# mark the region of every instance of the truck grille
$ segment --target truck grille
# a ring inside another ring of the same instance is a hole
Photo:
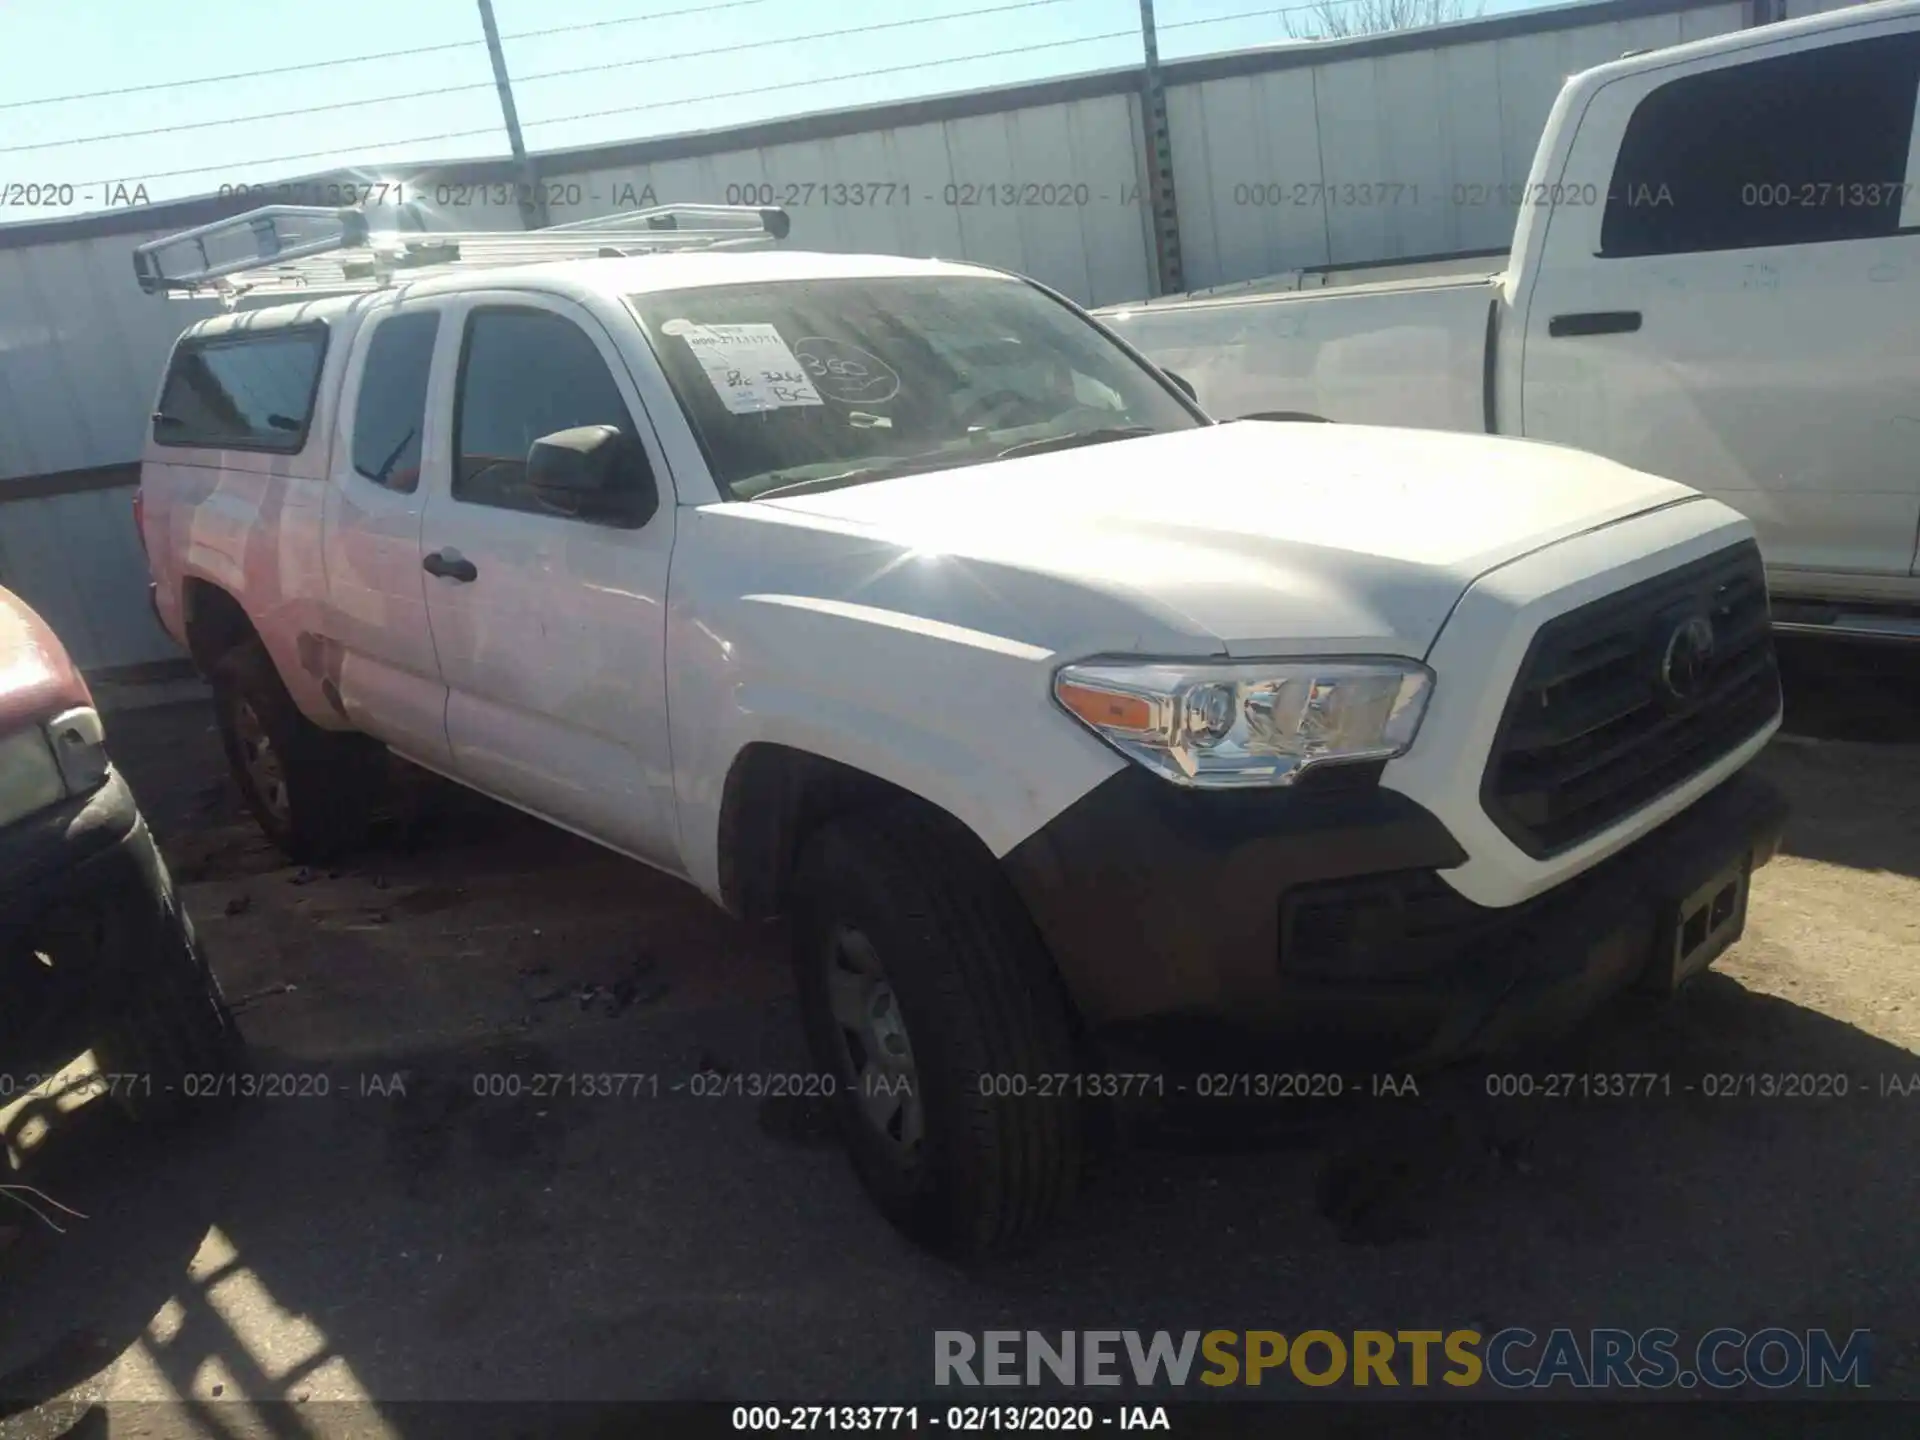
[[[1748,541],[1590,603],[1544,624],[1523,661],[1482,782],[1482,806],[1500,829],[1527,855],[1543,859],[1581,842],[1703,770],[1762,728],[1780,709],[1780,689],[1770,629],[1764,571],[1757,546]]]

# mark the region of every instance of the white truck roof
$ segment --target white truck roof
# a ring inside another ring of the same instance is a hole
[[[1920,12],[1920,0],[1873,0],[1862,3],[1736,30],[1652,50],[1635,52],[1569,76],[1565,90],[1582,96],[1624,74],[1639,73],[1763,45],[1773,45],[1800,35],[1825,34],[1852,26],[1863,26]]]
[[[847,254],[806,251],[750,253],[686,253],[624,258],[559,261],[516,266],[481,273],[447,274],[414,283],[414,293],[435,294],[494,285],[573,289],[620,295],[695,288],[713,285],[795,280],[951,274],[993,275],[999,273],[984,267],[955,262],[877,254]]]

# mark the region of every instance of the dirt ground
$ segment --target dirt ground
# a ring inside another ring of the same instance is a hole
[[[931,1394],[934,1329],[1461,1327],[1867,1328],[1874,1332],[1874,1395],[1920,1397],[1920,661],[1888,650],[1788,647],[1788,729],[1759,762],[1795,802],[1785,854],[1755,882],[1747,938],[1673,1007],[1612,1015],[1563,1060],[1565,1069],[1670,1073],[1665,1099],[1535,1101],[1524,1110],[1525,1144],[1496,1158],[1465,1147],[1420,1184],[1409,1232],[1382,1243],[1344,1243],[1314,1203],[1325,1137],[1308,1131],[1149,1139],[1110,1165],[1076,1223],[1030,1259],[966,1274],[909,1248],[871,1213],[814,1107],[695,1095],[699,1076],[806,1069],[780,949],[672,881],[524,818],[470,798],[344,870],[286,868],[237,810],[203,705],[116,715],[109,736],[164,844],[197,925],[266,1073],[299,1093],[244,1101],[223,1120],[161,1137],[84,1110],[46,1148],[35,1182],[85,1216],[58,1236],[17,1212],[0,1238],[0,1432],[134,1434],[98,1402],[188,1398],[211,1429],[225,1401],[365,1399],[882,1399]],[[1845,1098],[1709,1097],[1710,1075],[1845,1075]],[[559,1099],[478,1095],[550,1073],[636,1075],[640,1096]]]

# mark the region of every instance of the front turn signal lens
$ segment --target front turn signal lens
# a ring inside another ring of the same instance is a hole
[[[1098,730],[1110,729],[1144,733],[1152,730],[1154,722],[1153,707],[1149,701],[1139,696],[1084,683],[1063,679],[1056,687],[1056,694],[1063,705],[1081,720]]]

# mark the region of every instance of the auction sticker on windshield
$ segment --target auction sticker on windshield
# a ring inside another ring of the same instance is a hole
[[[804,367],[773,324],[763,323],[701,325],[677,318],[661,326],[663,333],[680,338],[689,346],[728,412],[741,415],[792,406],[820,406],[824,403]]]
[[[820,390],[830,399],[852,404],[878,405],[892,399],[898,394],[901,384],[899,375],[879,357],[852,344],[819,336],[806,336],[795,342],[794,352]]]

